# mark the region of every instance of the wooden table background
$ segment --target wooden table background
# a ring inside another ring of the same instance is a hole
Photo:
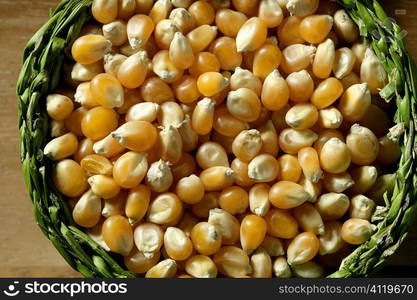
[[[21,64],[22,50],[27,41],[48,18],[48,10],[57,4],[59,0],[0,0],[0,95],[0,203],[0,277],[80,277],[79,273],[72,270],[38,228],[34,221],[32,206],[25,188],[18,156],[17,105],[15,93],[15,84]],[[417,60],[417,6],[415,1],[409,0],[382,0],[381,2],[387,10],[408,33],[407,37],[409,50]],[[391,259],[389,265],[394,266],[401,266],[400,270],[407,272],[401,274],[417,275],[413,269],[417,267],[417,231],[414,225],[410,238],[403,246],[400,252]],[[414,268],[406,270],[406,266]]]

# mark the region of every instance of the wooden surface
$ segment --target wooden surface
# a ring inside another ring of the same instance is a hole
[[[21,64],[21,58],[22,50],[27,41],[48,18],[48,10],[59,2],[55,0],[0,0],[0,56],[1,60],[0,75],[0,206],[0,277],[76,277],[80,275],[70,268],[38,228],[34,221],[31,203],[25,188],[18,156],[17,107],[15,92],[15,84]],[[391,16],[395,18],[401,26],[408,31],[407,37],[409,50],[417,60],[417,7],[414,0],[400,0],[394,1],[386,0],[382,2]],[[405,266],[417,266],[417,231],[415,225],[410,237],[403,246],[400,252],[390,260],[390,265]]]

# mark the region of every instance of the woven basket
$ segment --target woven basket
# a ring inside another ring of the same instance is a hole
[[[71,57],[70,53],[71,45],[83,26],[91,17],[90,8],[93,0],[64,0],[50,14],[50,20],[31,38],[24,51],[24,62],[17,85],[17,93],[19,102],[20,155],[27,187],[33,203],[36,221],[44,233],[70,265],[86,277],[129,278],[136,275],[124,269],[120,256],[109,254],[75,225],[70,212],[62,195],[55,189],[50,176],[53,164],[43,153],[42,149],[50,139],[49,132],[49,122],[45,102],[46,96],[57,88],[61,78],[63,63]],[[416,147],[415,132],[417,125],[416,105],[417,89],[417,69],[406,49],[402,30],[397,24],[390,22],[385,12],[376,0],[340,0],[336,1],[343,6],[359,27],[361,35],[366,37],[389,75],[389,84],[379,93],[385,100],[395,102],[397,109],[394,120],[397,125],[391,134],[398,139],[402,147],[402,156],[392,183],[392,192],[386,192],[384,198],[386,206],[378,208],[371,220],[378,228],[369,240],[344,259],[338,271],[329,277],[369,277],[382,267],[388,257],[394,254],[406,237],[408,229],[415,217],[417,206],[417,198]]]

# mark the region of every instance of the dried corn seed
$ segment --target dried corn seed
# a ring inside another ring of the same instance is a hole
[[[101,215],[101,199],[90,190],[89,190],[83,194],[77,202],[73,209],[72,216],[75,223],[83,227],[90,228],[95,226],[99,222]]]
[[[342,226],[341,233],[343,240],[349,244],[358,245],[362,244],[368,240],[372,234],[374,230],[374,226],[366,220],[359,219],[353,218],[346,221]]]
[[[119,215],[115,216],[111,216],[104,221],[102,231],[104,240],[107,245],[113,252],[126,256],[129,254],[133,247],[133,234],[131,226],[125,217]]]
[[[277,177],[279,173],[279,165],[277,160],[272,155],[268,154],[260,154],[250,161],[248,165],[248,177],[254,181],[259,183],[266,182],[270,182],[274,181]]]
[[[337,34],[339,38],[346,42],[351,43],[355,42],[358,39],[359,35],[359,31],[358,27],[351,19],[345,10],[342,9],[337,11],[334,15],[334,27]]]
[[[292,272],[290,267],[285,257],[277,257],[274,262],[273,265],[273,270],[275,277],[280,278],[289,278],[292,276]]]
[[[365,127],[355,124],[351,128],[349,133],[346,138],[346,144],[350,152],[351,152],[352,162],[358,165],[368,165],[375,161],[378,156],[379,152],[379,143],[377,138],[372,131]]]
[[[350,204],[349,198],[345,194],[337,193],[328,193],[326,194],[322,194],[319,198],[315,205],[317,209],[320,213],[324,220],[336,220],[344,216],[347,211],[348,211]]]
[[[299,234],[292,240],[288,246],[287,253],[287,260],[290,266],[303,264],[309,261],[315,257],[319,250],[319,244],[320,246],[319,240],[316,235],[310,232],[304,232]]]
[[[326,174],[323,179],[323,185],[324,187],[328,192],[341,193],[353,186],[355,183],[352,178],[350,174],[346,172],[342,172],[344,173],[336,174]]]
[[[376,206],[375,202],[371,199],[363,195],[355,195],[351,200],[351,205],[349,210],[349,214],[351,218],[356,218],[363,219],[369,221],[370,221],[373,214],[375,210]]]
[[[255,184],[249,191],[249,207],[251,212],[256,215],[262,217],[266,215],[270,208],[269,193],[269,191],[270,187],[266,184]]]
[[[127,152],[118,158],[114,164],[113,169],[113,177],[118,185],[124,188],[132,188],[138,185],[144,178],[147,172],[148,168],[148,164],[146,155],[134,152]]]
[[[227,246],[222,248],[215,254],[213,259],[218,268],[219,272],[226,276],[235,278],[245,276],[250,273],[251,273],[252,269],[250,264],[250,260],[247,254],[241,249],[237,247],[233,246]]]
[[[262,88],[261,99],[263,106],[269,110],[278,111],[285,107],[288,103],[290,96],[290,88],[287,81],[282,77],[278,70],[273,70],[275,71],[270,72],[265,79]]]
[[[236,39],[237,51],[240,52],[254,51],[258,49],[262,46],[266,39],[267,35],[267,26],[265,22],[259,18],[255,17],[252,17],[244,23],[237,34]]]
[[[182,214],[183,206],[181,201],[178,196],[172,193],[161,193],[151,202],[148,211],[148,220],[153,223],[158,224],[167,224],[173,221],[178,219]]]

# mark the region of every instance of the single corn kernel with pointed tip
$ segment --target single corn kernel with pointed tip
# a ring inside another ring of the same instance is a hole
[[[74,102],[80,103],[82,107],[89,109],[100,105],[94,98],[91,91],[90,86],[90,82],[83,82],[77,87],[76,92],[74,95]]]
[[[318,9],[319,5],[319,0],[288,0],[286,6],[287,9],[292,15],[301,16],[301,17],[313,14]]]
[[[186,104],[195,103],[201,96],[197,86],[197,79],[190,75],[186,75],[181,78],[181,79],[174,83],[173,82],[172,89],[174,90],[175,96],[179,102]]]
[[[156,24],[163,20],[163,19],[167,19],[172,9],[172,4],[170,0],[156,0],[152,8],[149,13],[149,16],[153,21]]]
[[[183,122],[184,118],[184,112],[180,105],[177,103],[173,101],[168,101],[161,104],[160,107],[157,118],[159,125],[162,126],[166,127],[173,126],[176,128]]]
[[[91,81],[90,86],[90,90],[94,100],[102,106],[108,108],[121,107],[124,102],[124,91],[122,86],[118,80],[113,75],[107,74],[99,74]]]
[[[314,82],[310,74],[305,70],[300,70],[302,71],[292,73],[287,76],[286,80],[289,90],[289,94],[290,92],[289,98],[293,101],[298,103],[303,102],[307,102],[310,98],[314,91],[315,85],[314,87]]]
[[[161,79],[167,83],[172,83],[180,79],[183,74],[183,70],[176,67],[169,57],[169,50],[162,50],[155,54],[152,60],[152,64],[153,72]]]
[[[176,32],[172,41],[169,48],[169,57],[172,62],[177,68],[182,69],[187,69],[193,64],[194,58],[194,54],[190,43],[186,37],[180,32]]]
[[[150,204],[148,211],[148,221],[158,224],[167,224],[179,218],[182,213],[183,209],[183,205],[181,201],[178,196],[172,193],[162,193],[157,196]]]
[[[368,165],[374,162],[378,156],[379,152],[379,142],[377,138],[373,132],[369,129],[356,124],[351,127],[351,128],[349,133],[346,138],[346,144],[351,154],[352,162],[357,165]]]
[[[290,45],[304,43],[304,41],[299,32],[299,26],[301,22],[302,18],[293,15],[289,15],[291,16],[286,17],[277,29],[277,35],[279,40],[282,44],[284,46],[288,46]]]
[[[232,186],[224,189],[220,194],[218,202],[220,207],[224,210],[233,215],[240,214],[245,212],[249,204],[248,199],[248,193],[241,187],[236,186]]]
[[[355,195],[351,200],[351,204],[349,210],[349,216],[352,218],[357,218],[370,221],[373,214],[376,208],[376,206],[375,202],[371,199],[363,195]]]
[[[226,105],[222,105],[216,109],[214,115],[214,120],[213,127],[218,133],[223,135],[227,137],[235,137],[243,130],[249,129],[249,125],[245,122],[240,120],[231,114],[228,109]]]
[[[157,138],[157,131],[155,127],[149,122],[145,121],[129,121],[122,125],[117,130],[112,133],[112,138],[116,139],[120,144],[124,146],[130,150],[139,152],[143,152],[151,149],[156,142]]]
[[[301,22],[299,26],[299,32],[302,38],[306,41],[312,44],[318,44],[322,42],[328,35],[333,26],[333,18],[328,15],[312,15],[304,18]]]
[[[138,185],[130,190],[127,197],[125,208],[125,214],[127,218],[128,216],[129,223],[134,224],[140,222],[145,216],[149,206],[151,196],[151,192],[149,187],[145,185]]]
[[[240,230],[240,239],[243,250],[249,254],[256,250],[260,246],[264,239],[267,231],[267,224],[265,220],[261,217],[256,215],[246,215],[243,219],[241,223]]]
[[[185,177],[179,180],[176,186],[176,192],[179,198],[184,202],[188,204],[195,204],[199,202],[203,199],[205,192],[204,186],[200,178],[194,174],[187,177]]]
[[[224,36],[217,39],[210,45],[209,50],[211,53],[215,54],[220,63],[221,69],[228,71],[233,71],[242,64],[243,59],[242,54],[237,51],[236,47],[236,43],[234,39],[230,37],[224,37]]]
[[[71,197],[75,197],[79,196],[87,189],[88,185],[87,181],[87,177],[84,171],[79,164],[74,161],[70,159],[65,159],[58,162],[53,170],[52,174],[52,178],[55,186],[60,193],[66,196]]]
[[[132,228],[128,221],[125,217],[119,215],[117,216],[112,216],[108,218],[104,221],[102,231],[104,240],[107,245],[113,252],[126,256],[129,254],[133,247],[133,233]]]
[[[243,24],[238,33],[236,37],[236,41],[237,51],[240,52],[254,51],[260,48],[264,43],[267,37],[267,27],[264,21],[257,17],[252,17]]]
[[[248,19],[244,13],[227,8],[223,8],[216,11],[215,24],[223,35],[231,37],[236,37],[240,29],[243,25]]]
[[[254,278],[271,278],[272,276],[272,261],[270,255],[262,248],[258,248],[256,252],[251,256],[251,260],[252,272],[251,276]]]
[[[146,272],[145,277],[148,278],[174,278],[176,273],[177,273],[177,264],[175,260],[171,259],[165,259],[154,266]]]
[[[248,166],[248,177],[255,182],[262,183],[271,182],[275,180],[279,174],[280,168],[279,164],[275,157],[269,154],[260,154],[251,160]]]
[[[195,250],[199,253],[205,255],[212,255],[216,253],[220,249],[222,242],[222,234],[220,230],[216,225],[206,222],[200,222],[194,226],[191,232],[190,237],[193,243]]]
[[[317,123],[321,128],[330,129],[335,129],[339,128],[342,124],[343,120],[343,116],[341,112],[341,111],[334,107],[330,106],[330,107],[324,109],[320,109],[318,113],[319,113]]]
[[[103,217],[107,218],[111,216],[118,215],[122,215],[124,214],[127,195],[127,191],[121,190],[116,196],[108,199],[104,199],[104,203],[103,208],[101,213]]]
[[[159,148],[161,159],[169,162],[174,164],[178,162],[181,158],[183,150],[182,138],[178,131],[178,129],[172,125],[167,126],[162,128],[159,134],[159,141],[158,146],[159,144],[160,150]]]
[[[282,130],[279,136],[279,143],[280,149],[289,154],[296,154],[300,150],[305,147],[309,147],[316,141],[318,137],[316,133],[309,129],[303,130],[299,130],[291,128],[287,129]]]
[[[291,278],[292,276],[292,274],[290,266],[289,266],[287,261],[286,258],[281,256],[276,258],[273,264],[273,272],[276,278]]]
[[[213,23],[215,18],[215,11],[211,3],[204,1],[196,1],[189,6],[188,10],[190,14],[191,14],[198,26],[206,24],[209,25]]]
[[[279,5],[278,1],[274,0],[260,0],[259,8],[258,12],[258,16],[261,20],[265,22],[266,26],[269,28],[273,28],[279,26],[283,20],[283,12],[280,5]]]
[[[335,12],[334,17],[334,26],[336,33],[338,36],[340,38],[344,41],[348,43],[352,43],[356,41],[358,39],[359,35],[359,29],[358,27],[352,20],[344,9],[342,9]]]
[[[256,215],[262,217],[264,217],[270,209],[269,192],[270,187],[266,184],[255,184],[249,191],[249,207],[251,212]]]
[[[295,237],[298,233],[298,224],[294,217],[286,210],[285,210],[275,208],[270,210],[265,216],[265,220],[267,223],[267,230],[268,234],[274,237],[286,239],[291,239]]]
[[[68,157],[72,155],[77,151],[78,147],[78,141],[75,135],[71,133],[68,133],[53,139],[45,146],[43,153],[51,159],[55,161],[63,159]]]
[[[121,145],[116,140],[112,138],[111,134],[105,137],[105,138],[94,143],[92,148],[94,153],[98,154],[107,158],[111,158],[118,154],[120,154],[125,148]],[[91,154],[93,153],[88,153]]]
[[[362,167],[358,167],[354,169],[350,172],[352,178],[355,183],[349,190],[349,193],[353,195],[361,194],[365,194],[375,183],[378,177],[378,172],[375,166],[362,166]]]
[[[235,138],[232,145],[232,150],[234,155],[240,160],[244,162],[250,162],[260,151],[262,147],[262,141],[261,136],[259,131],[255,129],[245,130],[238,134]]]
[[[316,47],[302,44],[296,44],[286,47],[282,52],[283,58],[280,66],[284,72],[288,74],[306,69],[313,63],[314,56],[316,52]]]
[[[149,16],[139,14],[130,18],[127,24],[127,32],[129,43],[133,49],[138,49],[147,43],[148,39],[152,34],[155,28],[155,24]]]
[[[136,249],[134,249],[129,255],[124,258],[124,262],[128,270],[135,273],[140,274],[146,273],[147,271],[157,264],[160,258],[160,254],[158,251],[158,254],[153,256],[152,258],[148,258],[144,256],[144,254]]]
[[[253,61],[253,74],[258,77],[264,80],[268,75],[280,66],[282,59],[282,54],[278,46],[273,44],[264,44],[262,47],[255,51]],[[273,0],[266,0],[271,1]]]
[[[205,25],[201,25],[188,33],[186,38],[188,38],[194,53],[198,53],[202,51],[208,47],[213,41],[216,38],[217,34],[217,27],[215,26]]]
[[[323,178],[324,174],[321,169],[319,157],[317,152],[314,148],[310,147],[306,147],[301,149],[298,153],[298,160],[301,168],[306,179],[314,183],[316,183]]]
[[[120,66],[118,70],[117,77],[119,81],[123,86],[127,88],[132,89],[140,87],[145,80],[148,70],[149,61],[147,55],[145,51],[140,51],[135,54],[127,58]]]
[[[154,32],[154,35],[155,41],[157,45],[160,49],[168,50],[172,41],[174,37],[175,33],[180,32],[179,28],[174,21],[170,19],[166,19],[156,24]]]
[[[365,53],[365,57],[364,58],[361,66],[360,73],[361,81],[367,83],[372,94],[378,94],[380,90],[384,87],[387,82],[387,74],[378,58],[372,50],[368,48]]]
[[[75,223],[83,227],[88,228],[94,227],[99,221],[101,216],[101,211],[102,207],[100,198],[90,190],[89,190],[83,194],[77,202],[72,212],[72,215]]]
[[[319,240],[316,235],[310,232],[304,232],[296,236],[290,243],[287,250],[287,260],[290,265],[298,265],[303,264],[309,261],[314,258],[317,254],[319,250],[319,244],[320,246]]]
[[[214,142],[204,142],[198,149],[196,155],[196,159],[198,164],[202,169],[206,169],[212,167],[219,166],[230,167],[227,154],[223,147],[219,144]]]
[[[87,109],[83,107],[78,107],[80,108],[75,109],[64,121],[65,128],[70,132],[76,135],[77,136],[83,136],[83,134],[81,128],[81,124],[83,117],[87,114],[88,110]]]
[[[369,221],[355,218],[351,218],[344,223],[341,230],[341,234],[344,241],[352,245],[359,245],[365,243],[369,239],[372,234],[374,230],[375,226],[370,223]]]
[[[150,102],[143,102],[134,105],[130,107],[125,117],[127,122],[132,121],[143,121],[152,122],[156,119],[160,109],[160,105],[156,103]]]
[[[181,229],[174,227],[168,227],[165,232],[164,237],[164,248],[167,253],[169,257],[177,261],[181,261],[187,259],[192,253],[193,249],[193,245],[191,241]]]
[[[117,76],[118,70],[119,69],[121,64],[127,59],[127,56],[121,54],[115,53],[109,53],[104,56],[104,70],[105,72],[114,76]]]
[[[219,166],[215,166],[217,167],[212,167],[204,170],[200,173],[200,177],[205,187],[205,191],[218,191],[222,190],[227,187],[232,185],[234,181],[234,171],[230,168]]]
[[[49,117],[54,120],[59,121],[66,119],[73,111],[74,107],[74,104],[72,100],[68,97],[63,95],[57,94],[52,94],[47,96],[46,103],[46,109]]]
[[[217,268],[215,264],[211,258],[207,256],[203,255],[196,255],[191,257],[186,261],[186,263],[185,268],[186,272],[195,278],[216,278],[217,276]]]
[[[209,98],[204,98],[198,102],[193,112],[192,117],[192,127],[195,132],[200,135],[204,135],[210,133],[213,127],[215,107],[215,101]]]
[[[105,24],[109,23],[113,21],[117,18],[118,10],[118,1],[116,0],[94,0],[92,4],[92,13],[94,18],[99,22]]]
[[[324,144],[332,138],[337,138],[341,141],[343,142],[345,141],[345,137],[344,136],[339,130],[331,129],[325,129],[320,132],[317,140],[314,144],[314,147],[317,151],[320,154]]]
[[[227,106],[228,110],[233,116],[242,121],[247,122],[252,122],[257,120],[260,114],[261,110],[261,103],[256,93],[249,89],[245,88],[241,88],[237,90],[229,92],[227,99]]]
[[[209,210],[208,222],[216,227],[220,231],[222,244],[227,245],[233,245],[239,241],[239,236],[240,224],[238,220],[234,216],[222,209],[214,208]]]
[[[222,248],[215,254],[213,259],[218,268],[219,272],[228,277],[237,278],[242,276],[246,276],[247,274],[251,273],[252,269],[250,264],[250,260],[247,254],[241,249],[237,247],[233,246],[227,246]]]
[[[296,183],[288,181],[280,181],[272,186],[269,192],[269,201],[276,207],[282,209],[290,209],[299,206],[310,199],[310,195],[305,191],[303,187]]]
[[[349,198],[345,194],[337,193],[329,193],[325,194],[322,194],[319,198],[315,205],[317,209],[320,213],[324,221],[325,220],[335,220],[339,219],[345,215],[349,208],[350,204]]]
[[[326,40],[318,45],[316,53],[314,58],[312,71],[317,78],[324,79],[329,77],[333,69],[335,59],[336,55],[335,46],[334,42],[330,39],[326,39]]]
[[[387,136],[384,136],[379,139],[379,153],[377,158],[378,162],[379,162],[384,165],[391,165],[398,162],[401,156],[402,151],[400,145],[396,142],[391,139]]]
[[[298,160],[296,156],[288,154],[284,154],[278,158],[278,162],[280,167],[280,171],[278,175],[278,179],[282,181],[291,181],[297,183],[299,180],[302,174],[302,170]]]
[[[342,238],[341,233],[342,227],[342,223],[335,221],[329,221],[331,222],[326,222],[324,228],[324,232],[320,235],[319,239],[320,243],[319,254],[323,256],[333,254],[339,251],[343,247],[346,245]]]
[[[127,29],[125,21],[117,20],[110,23],[103,25],[102,29],[103,31],[103,36],[112,43],[113,46],[120,46],[126,43],[128,39],[127,36]]]
[[[265,79],[262,88],[261,99],[263,106],[269,110],[273,111],[277,111],[285,107],[288,103],[290,95],[290,90],[287,82],[281,75],[278,70],[273,70]]]
[[[341,193],[353,186],[355,183],[349,173],[345,172],[338,174],[333,174],[327,173],[323,179],[323,185],[324,187],[328,192]]]
[[[237,67],[232,75],[230,79],[230,86],[231,90],[237,90],[240,88],[246,88],[250,89],[255,92],[258,96],[260,96],[262,88],[262,84],[261,80],[250,71]]]
[[[94,175],[88,178],[88,182],[91,187],[91,190],[99,197],[105,199],[109,199],[114,197],[118,195],[120,191],[120,186],[117,185],[117,184],[112,177],[104,175]]]
[[[285,118],[288,125],[293,128],[301,130],[306,129],[313,127],[316,123],[318,119],[319,115],[317,108],[313,105],[308,103],[301,103],[293,106],[287,113]]]
[[[134,152],[127,152],[118,158],[114,164],[113,171],[113,177],[117,184],[123,188],[132,188],[138,185],[144,178],[147,172],[148,168],[148,164],[146,155]]]
[[[355,63],[356,58],[351,49],[350,49],[346,47],[336,50],[335,55],[334,65],[333,68],[333,72],[336,78],[341,79],[345,77],[350,74],[353,70]]]
[[[339,139],[335,137],[327,141],[323,146],[319,154],[320,158],[321,167],[322,167],[324,171],[335,174],[339,174],[345,172],[349,168],[351,161],[351,152],[346,144]]]
[[[211,97],[219,93],[225,89],[229,84],[229,80],[220,73],[218,72],[207,72],[202,74],[198,77],[197,84],[198,89],[201,94],[207,97]]]
[[[305,203],[300,206],[293,209],[293,215],[302,229],[307,232],[311,232],[317,235],[325,234],[325,227],[321,216],[317,209],[310,203]]]
[[[317,86],[310,99],[311,103],[315,105],[318,109],[322,109],[327,107],[333,104],[343,93],[343,86],[339,80],[335,78],[331,77],[321,82],[318,86]]]
[[[135,228],[134,233],[134,241],[136,246],[138,250],[142,252],[144,256],[148,259],[158,256],[159,257],[161,246],[162,248],[163,242],[164,232],[160,226],[152,223],[142,223]]]
[[[82,36],[75,40],[72,46],[71,51],[72,56],[75,61],[81,64],[85,65],[92,64],[102,59],[104,55],[110,52],[112,46],[111,42],[101,35],[85,35],[87,36]]]
[[[193,17],[189,11],[187,11],[187,9],[181,7],[172,10],[169,16],[169,19],[173,21],[173,22],[183,34],[186,34],[192,30],[197,26],[195,21]],[[162,22],[162,21],[158,23],[158,24]]]
[[[167,191],[171,186],[173,182],[173,176],[169,166],[169,162],[162,161],[162,159],[153,163],[152,163],[148,170],[146,177],[146,184],[150,187],[152,191],[159,193]]]
[[[117,128],[118,124],[118,114],[112,109],[99,106],[100,107],[95,107],[89,110],[83,118],[81,124],[82,133],[88,138],[95,141],[102,139],[108,135]]]

